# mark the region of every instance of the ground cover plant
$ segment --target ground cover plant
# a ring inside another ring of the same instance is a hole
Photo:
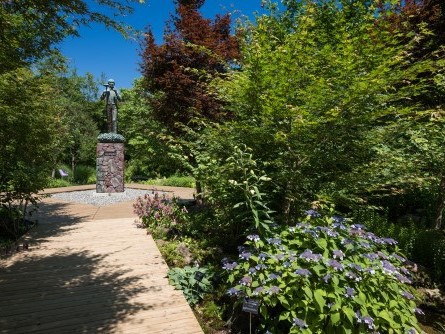
[[[264,332],[271,333],[412,333],[420,332],[415,313],[424,313],[416,306],[414,289],[409,286],[411,279],[407,261],[399,251],[395,240],[390,238],[381,238],[366,230],[364,226],[334,215],[331,210],[328,215],[322,215],[314,210],[309,210],[305,219],[290,227],[276,227],[268,238],[263,238],[257,235],[248,235],[246,245],[240,248],[239,260],[232,262],[225,262],[224,267],[228,272],[228,281],[233,284],[227,293],[238,298],[252,298],[260,301],[261,327]]]

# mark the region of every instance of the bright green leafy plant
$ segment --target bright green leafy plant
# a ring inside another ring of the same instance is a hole
[[[175,288],[183,291],[185,297],[190,305],[194,305],[204,298],[205,294],[211,293],[213,291],[213,287],[211,281],[213,274],[209,268],[199,267],[193,267],[187,266],[183,268],[173,268],[168,273],[169,281]]]
[[[265,333],[415,333],[420,331],[414,314],[421,311],[416,306],[414,294],[410,286],[410,273],[406,266],[407,261],[399,252],[395,240],[388,238],[381,238],[366,230],[364,226],[334,215],[332,208],[327,215],[323,216],[315,210],[307,210],[305,219],[291,227],[276,227],[272,235],[264,240],[257,235],[249,235],[245,247],[240,248],[239,262],[226,262],[223,268],[229,271],[228,280],[233,286],[227,293],[234,296],[254,298],[260,301],[261,326]]]

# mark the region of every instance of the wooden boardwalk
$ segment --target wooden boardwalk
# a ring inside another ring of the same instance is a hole
[[[123,203],[101,208],[83,204],[63,203],[48,198],[44,203],[38,226],[26,238],[30,245],[29,250],[19,252],[9,258],[0,260],[0,333],[179,333],[184,334],[203,333],[193,313],[181,292],[169,285],[166,276],[168,269],[151,237],[142,229],[136,229],[131,211],[131,203]]]

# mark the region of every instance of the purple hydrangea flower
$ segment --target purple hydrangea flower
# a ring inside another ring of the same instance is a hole
[[[311,217],[312,218],[316,218],[321,217],[321,215],[318,211],[311,209],[305,212],[306,215]]]
[[[259,259],[264,260],[266,259],[268,255],[265,253],[261,252],[259,255]]]
[[[280,245],[282,241],[280,238],[268,238],[267,241],[269,244]]]
[[[250,274],[255,274],[257,271],[257,269],[253,267],[250,267],[248,271]]]
[[[227,292],[227,294],[231,296],[235,295],[235,296],[239,294],[240,292],[241,291],[236,288],[230,288]]]
[[[254,289],[253,294],[254,295],[258,295],[264,291],[264,287],[256,287],[258,288]]]
[[[280,275],[273,273],[271,273],[270,275],[269,273],[268,280],[272,280],[277,279],[281,276]]]
[[[414,328],[410,328],[412,329],[408,330],[407,334],[417,334],[417,332]]]
[[[302,268],[295,270],[295,272],[294,273],[301,276],[307,277],[311,275],[311,272],[307,269]]]
[[[252,282],[252,278],[249,276],[244,276],[239,282],[239,284],[246,286],[249,286]]]
[[[345,230],[348,228],[345,225],[340,222],[335,222],[331,225],[336,229]]]
[[[377,251],[377,255],[381,258],[385,260],[388,260],[388,256],[384,253],[380,251]]]
[[[313,262],[317,262],[321,260],[322,256],[321,254],[315,254],[310,250],[306,249],[303,253],[301,253],[299,257],[306,260],[306,261]]]
[[[383,268],[383,272],[389,274],[393,274],[397,272],[397,268],[390,262],[386,260],[382,260],[381,263]]]
[[[403,263],[407,262],[406,261],[406,259],[402,256],[399,255],[395,253],[393,253],[392,256],[393,257]]]
[[[369,316],[364,316],[366,317],[362,317],[363,324],[364,322],[368,327],[368,329],[374,329],[374,320],[373,318]]]
[[[223,265],[223,269],[230,270],[228,271],[234,270],[237,266],[238,265],[237,262],[233,262],[231,263],[227,262]]]
[[[401,292],[401,293],[403,297],[404,297],[410,300],[414,299],[414,297],[411,293],[404,291]]]
[[[344,270],[344,266],[342,264],[335,260],[332,259],[328,261],[328,265],[334,269],[335,271],[339,270],[337,271],[342,271]]]
[[[345,255],[341,250],[333,250],[333,258],[335,259],[339,258],[337,259],[343,260],[343,259]]]
[[[247,238],[249,240],[256,242],[260,241],[260,237],[258,235],[254,234],[252,235],[248,235]]]
[[[244,251],[238,256],[242,259],[246,260],[251,259],[249,258],[253,255],[251,253],[247,251]]]
[[[374,261],[378,259],[380,257],[377,254],[373,253],[367,253],[369,254],[364,254],[362,255],[372,261]]]
[[[364,230],[365,228],[365,226],[361,224],[354,224],[350,226],[352,227],[351,228],[360,230]]]
[[[322,278],[325,283],[327,284],[331,278],[331,274],[327,274]]]
[[[346,287],[346,289],[345,296],[351,298],[353,298],[355,294],[355,290],[354,288]]]
[[[308,326],[305,321],[299,318],[294,318],[293,321],[293,325],[294,327],[297,326],[300,328],[298,329],[308,328]]]
[[[350,271],[349,271],[347,272],[346,272],[345,276],[350,279],[355,281],[358,282],[362,279],[354,273]]]
[[[288,261],[287,261],[283,263],[283,267],[285,268],[289,268],[291,265],[292,264]]]
[[[266,269],[267,267],[267,266],[263,264],[259,264],[255,266],[255,269],[258,270]]]
[[[414,313],[421,315],[425,315],[425,313],[419,308],[415,308],[414,311]]]
[[[345,218],[337,215],[332,216],[331,218],[333,222],[339,224],[337,223],[341,223],[345,221]]]
[[[306,229],[310,227],[311,226],[305,223],[297,223],[295,227],[299,229]]]
[[[276,286],[271,286],[268,291],[268,293],[272,295],[273,294],[278,294],[280,290],[280,288]]]
[[[399,243],[395,240],[391,238],[383,238],[381,239],[384,244],[393,245],[395,245]]]
[[[394,275],[399,281],[399,282],[408,284],[412,284],[412,281],[410,279],[403,275],[399,273],[395,273],[395,275]]]

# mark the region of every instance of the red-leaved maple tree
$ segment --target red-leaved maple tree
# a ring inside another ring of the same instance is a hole
[[[225,73],[229,65],[239,57],[239,46],[236,36],[232,35],[230,27],[231,21],[229,14],[216,16],[214,20],[204,18],[199,11],[204,1],[200,0],[176,1],[176,14],[166,27],[163,44],[156,44],[151,29],[146,33],[143,46],[141,69],[144,79],[143,84],[148,93],[153,110],[153,117],[164,125],[175,134],[181,133],[181,127],[189,124],[192,119],[198,118],[213,121],[221,121],[231,116],[224,110],[222,102],[208,88],[212,79]]]

